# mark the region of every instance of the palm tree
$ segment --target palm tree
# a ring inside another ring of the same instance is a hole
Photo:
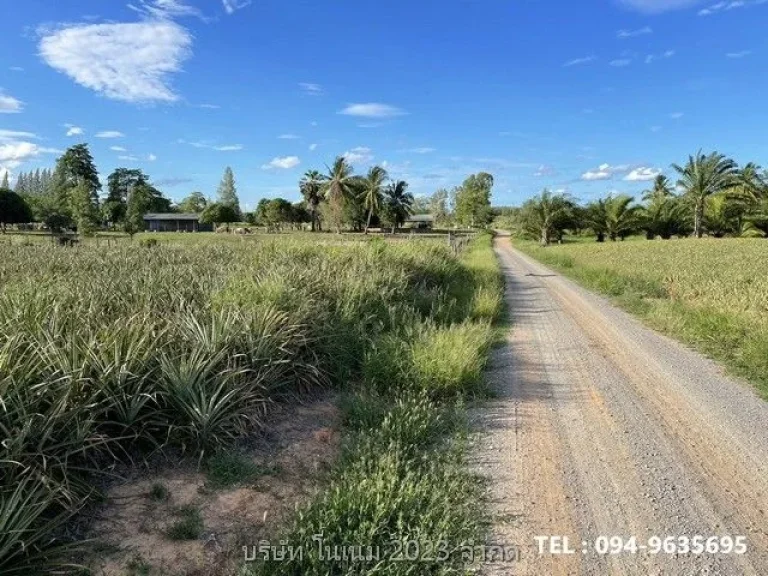
[[[353,196],[357,180],[353,173],[353,168],[343,156],[339,156],[335,160],[332,166],[328,168],[328,174],[324,180],[322,189],[325,197],[329,204],[338,234],[341,232],[341,225],[343,218],[343,213],[344,203],[346,199]]]
[[[554,195],[546,188],[539,197],[531,199],[523,205],[521,213],[524,228],[529,235],[538,236],[541,246],[549,245],[552,234],[562,230],[571,218],[574,210],[574,204],[565,194]]]
[[[392,232],[394,235],[396,228],[404,223],[411,211],[411,207],[414,201],[414,197],[411,193],[407,191],[408,183],[401,180],[392,183],[385,189],[386,203],[386,207],[392,227]]]
[[[694,156],[690,156],[685,166],[675,164],[671,165],[680,175],[677,185],[684,190],[684,196],[690,200],[693,206],[694,226],[693,234],[700,239],[703,235],[703,218],[707,198],[713,195],[733,187],[737,179],[738,169],[734,161],[717,152],[705,155],[700,151]]]
[[[733,187],[733,194],[738,196],[752,203],[758,203],[762,197],[768,197],[768,184],[765,179],[765,176],[760,174],[761,167],[751,162],[738,170]]]
[[[379,166],[374,166],[370,168],[366,177],[362,179],[360,196],[364,207],[368,212],[367,221],[365,227],[365,234],[367,234],[370,226],[371,219],[374,213],[378,214],[381,208],[383,198],[382,191],[383,193],[384,182],[388,179],[388,175],[385,169]]]
[[[599,199],[587,205],[584,211],[584,221],[587,226],[596,236],[597,242],[604,242],[607,231],[606,223],[608,218],[607,213],[606,201],[603,199]]]
[[[654,200],[667,198],[674,195],[668,179],[665,175],[659,174],[654,180],[653,186],[650,190],[646,190],[643,195],[643,200],[648,201],[654,201]]]
[[[306,202],[310,215],[312,231],[320,230],[320,224],[318,212],[318,208],[322,198],[322,186],[325,178],[321,173],[316,170],[308,170],[300,182],[300,190]]]
[[[609,238],[614,241],[618,238],[623,239],[630,234],[637,228],[638,222],[638,213],[640,206],[636,205],[632,205],[634,198],[627,195],[608,196],[605,202],[606,221],[605,226]]]

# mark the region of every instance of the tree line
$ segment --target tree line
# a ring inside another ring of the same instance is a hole
[[[57,160],[55,168],[19,174],[13,192],[8,188],[7,173],[0,191],[0,221],[3,225],[39,222],[54,233],[69,229],[87,236],[99,229],[123,230],[131,235],[144,229],[144,216],[148,213],[182,212],[199,214],[201,222],[219,225],[242,221],[276,230],[286,226],[322,231],[324,227],[340,231],[344,228],[367,233],[371,227],[388,227],[393,230],[403,226],[411,214],[431,214],[436,226],[483,227],[492,221],[491,198],[493,176],[483,172],[469,176],[462,184],[450,191],[442,189],[427,197],[413,195],[406,180],[392,179],[384,167],[375,165],[359,176],[345,157],[339,155],[325,171],[308,170],[297,185],[302,199],[294,204],[283,198],[263,198],[252,213],[241,211],[233,170],[227,166],[213,201],[197,190],[175,204],[151,183],[149,176],[139,169],[118,167],[106,178],[106,194],[87,144],[78,144],[70,148]]]
[[[508,209],[498,215],[499,224],[514,228],[518,234],[537,240],[545,246],[554,241],[561,241],[566,233],[595,235],[597,242],[621,240],[633,234],[644,234],[648,239],[692,236],[700,238],[706,235],[718,238],[728,236],[768,236],[768,173],[752,162],[741,167],[732,159],[718,152],[707,154],[700,152],[689,157],[685,164],[671,166],[678,178],[673,182],[663,175],[658,175],[649,189],[643,192],[641,203],[636,202],[634,197],[626,194],[610,194],[603,198],[581,205],[566,193],[555,194],[545,189],[540,195],[525,202],[521,207]]]

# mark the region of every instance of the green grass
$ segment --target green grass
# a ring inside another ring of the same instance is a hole
[[[231,451],[224,451],[216,454],[207,460],[205,467],[206,479],[206,487],[214,489],[227,488],[232,486],[250,483],[262,476],[274,473],[276,469],[258,465],[247,455]]]
[[[468,471],[467,458],[465,400],[483,393],[481,374],[494,336],[493,323],[501,312],[501,276],[490,246],[490,237],[482,236],[464,254],[456,267],[433,271],[445,293],[452,294],[425,319],[411,316],[408,321],[372,339],[372,345],[364,357],[361,385],[347,390],[341,404],[346,432],[342,455],[330,478],[329,485],[297,514],[292,525],[273,539],[304,550],[302,559],[260,562],[244,565],[245,574],[270,575],[346,575],[378,573],[396,576],[410,574],[463,574],[467,567],[457,551],[464,545],[484,540],[487,523],[483,484]],[[447,556],[437,561],[435,551],[416,560],[394,558],[395,543],[417,542],[423,555],[433,546],[443,546]],[[328,561],[327,553],[344,546],[380,552],[380,562],[356,558]],[[484,292],[497,297],[487,299],[478,314],[477,295]],[[324,559],[315,538],[321,533]]]
[[[148,495],[149,499],[155,502],[164,502],[170,499],[170,491],[164,484],[160,483],[153,483],[150,488]]]
[[[187,540],[195,540],[201,537],[204,529],[203,519],[199,509],[191,505],[187,505],[177,510],[178,519],[173,522],[168,528],[166,534],[172,540],[184,541]]]
[[[751,381],[762,395],[768,399],[768,276],[761,271],[768,259],[768,242],[758,239],[686,239],[670,241],[646,241],[566,244],[541,248],[532,242],[515,241],[515,245],[528,254],[592,289],[612,297],[627,310],[637,315],[653,327],[685,342],[707,355],[723,363],[735,374]]]

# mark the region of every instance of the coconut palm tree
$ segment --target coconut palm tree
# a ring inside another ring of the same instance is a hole
[[[638,225],[638,213],[641,207],[637,205],[632,205],[634,198],[630,196],[621,194],[623,195],[610,196],[606,199],[605,204],[606,221],[605,226],[608,237],[613,241],[619,238],[623,239],[637,229]]]
[[[683,166],[672,164],[673,169],[680,175],[677,185],[684,190],[683,196],[690,200],[693,207],[694,235],[700,239],[703,235],[703,221],[706,199],[713,195],[731,188],[736,184],[738,173],[737,164],[732,160],[717,152],[705,155],[700,151],[694,156],[689,156],[688,162]]]
[[[363,206],[368,213],[365,230],[366,235],[370,226],[371,219],[374,214],[378,214],[382,207],[383,197],[384,182],[388,179],[388,175],[385,169],[379,166],[374,166],[369,169],[367,176],[363,178],[360,184],[361,189],[360,196]]]
[[[344,156],[339,156],[335,160],[332,166],[328,168],[328,174],[325,178],[323,183],[322,190],[325,198],[328,202],[337,232],[341,233],[341,225],[343,218],[344,201],[353,196],[358,180],[353,174],[353,169]]]
[[[300,190],[306,202],[311,222],[311,229],[313,232],[321,229],[318,211],[319,205],[322,199],[322,188],[325,177],[318,170],[308,170],[300,182]]]
[[[643,200],[650,201],[667,198],[674,195],[668,179],[665,175],[661,174],[654,179],[653,186],[650,190],[646,190],[643,195]]]
[[[760,173],[761,167],[751,162],[738,170],[733,187],[731,191],[732,195],[747,201],[747,202],[756,204],[763,198],[768,196],[768,183],[765,178],[765,175]]]
[[[386,210],[389,220],[392,225],[392,233],[394,233],[397,227],[401,226],[411,213],[411,207],[414,201],[414,195],[407,191],[408,183],[401,180],[392,183],[385,189],[385,193]]]
[[[540,196],[529,200],[523,206],[521,212],[522,223],[525,230],[531,236],[538,237],[541,246],[549,245],[551,236],[567,226],[567,222],[571,219],[574,209],[574,203],[564,194],[553,195],[549,190],[545,189]]]

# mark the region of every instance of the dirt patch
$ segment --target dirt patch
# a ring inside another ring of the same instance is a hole
[[[126,480],[111,487],[106,494],[106,504],[97,512],[88,537],[96,542],[96,550],[89,562],[92,574],[96,576],[150,575],[177,576],[216,576],[233,573],[243,556],[242,547],[256,545],[290,519],[297,505],[307,501],[316,491],[325,471],[329,469],[338,452],[339,421],[335,398],[324,397],[303,405],[279,405],[272,413],[262,433],[249,439],[244,453],[260,472],[244,483],[227,489],[212,489],[204,473],[189,463],[173,466],[156,473]],[[203,524],[198,536],[188,540],[173,540],[168,532],[191,512]]]

